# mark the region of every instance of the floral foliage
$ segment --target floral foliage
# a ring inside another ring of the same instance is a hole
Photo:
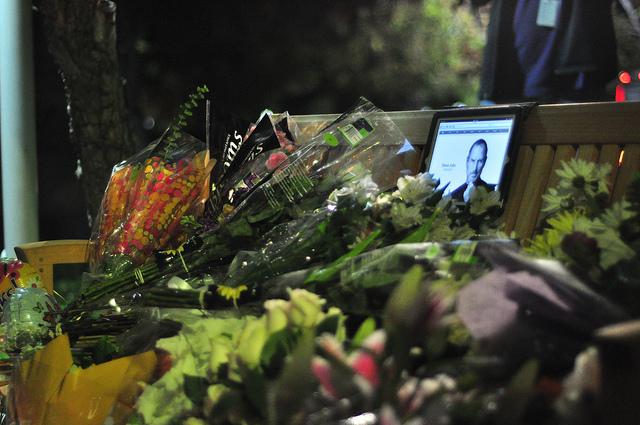
[[[596,375],[604,364],[591,347],[599,329],[640,315],[640,176],[632,184],[627,199],[608,206],[607,168],[575,159],[563,164],[558,172],[561,181],[544,196],[545,223],[522,252],[516,241],[500,238],[501,194],[479,187],[465,204],[446,197],[439,181],[429,174],[409,175],[403,154],[413,151],[393,123],[365,100],[305,145],[296,146],[281,129],[267,125],[273,148],[264,151],[259,141],[244,146],[245,157],[231,156],[220,195],[213,208],[214,223],[198,222],[197,217],[179,219],[198,234],[176,249],[154,252],[152,261],[139,267],[116,270],[111,277],[84,289],[82,296],[66,310],[62,325],[76,343],[75,351],[97,362],[153,348],[158,361],[153,381],[141,389],[129,425],[293,424],[447,424],[454,425],[595,423],[588,402],[603,392]],[[169,179],[164,174],[150,182],[160,197]],[[100,345],[109,348],[108,355],[85,355]],[[167,221],[153,215],[151,225],[164,226]],[[113,198],[106,208],[122,208]],[[379,143],[383,152],[371,153]]]
[[[325,301],[315,294],[302,290],[292,290],[289,294],[290,300],[267,300],[264,304],[265,313],[260,317],[248,316],[237,318],[208,318],[185,323],[180,333],[174,337],[158,340],[156,347],[170,356],[172,366],[159,380],[146,388],[138,401],[138,414],[137,419],[149,424],[166,425],[197,418],[208,419],[212,423],[263,423],[267,420],[271,403],[278,398],[279,384],[274,377],[281,374],[285,377],[290,355],[308,339],[307,334],[313,335],[328,332],[339,340],[344,339],[344,317],[338,309],[330,308],[324,312]]]
[[[578,274],[593,284],[597,282],[607,282],[604,290],[634,311],[640,311],[640,304],[633,294],[633,287],[638,281],[638,234],[637,230],[640,217],[637,199],[638,186],[637,181],[632,184],[627,196],[631,201],[623,199],[607,207],[609,192],[606,182],[610,169],[607,165],[598,165],[580,160],[572,160],[564,164],[558,173],[561,178],[557,188],[553,188],[544,196],[545,204],[544,210],[549,212],[545,226],[541,232],[532,239],[526,251],[534,255],[556,258],[567,264]]]

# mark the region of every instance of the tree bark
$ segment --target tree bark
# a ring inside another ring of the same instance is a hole
[[[116,45],[116,4],[111,0],[41,0],[38,5],[49,50],[60,69],[65,91],[69,121],[69,138],[77,153],[82,172],[79,176],[81,187],[86,201],[90,223],[97,213],[113,165],[131,155],[135,149],[127,122],[123,81],[120,77]]]

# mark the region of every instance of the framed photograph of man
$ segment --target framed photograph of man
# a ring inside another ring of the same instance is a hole
[[[440,180],[442,185],[446,185],[445,194],[462,203],[468,202],[474,190],[481,186],[488,191],[499,190],[502,199],[505,199],[516,146],[521,124],[527,104],[490,107],[469,108],[437,111],[432,120],[429,136],[421,160],[421,171],[428,172]]]

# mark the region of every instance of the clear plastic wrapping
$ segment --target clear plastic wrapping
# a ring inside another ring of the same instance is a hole
[[[284,223],[302,218],[320,217],[321,221],[334,213],[327,201],[332,192],[350,182],[368,182],[378,190],[392,188],[399,177],[409,173],[417,154],[390,117],[365,99],[361,99],[358,104],[324,129],[307,143],[289,154],[286,159],[271,169],[264,155],[247,162],[228,181],[229,187],[236,187],[248,175],[257,175],[257,183],[243,194],[243,199],[234,207],[224,208],[220,225],[207,229],[197,237],[198,243],[186,244],[183,250],[174,255],[156,255],[155,261],[135,270],[127,269],[113,277],[94,284],[83,292],[80,303],[85,305],[99,299],[130,291],[140,286],[151,287],[160,279],[176,273],[195,273],[229,263],[235,254],[243,250],[256,250],[271,241],[270,249],[275,249],[275,233],[285,228]],[[353,232],[336,236],[335,241],[339,245],[331,252],[322,244],[322,252],[310,252],[301,257],[305,264],[307,255],[313,263],[331,259],[345,252],[358,236],[359,223],[353,223]],[[286,238],[287,248],[272,255],[265,252],[261,259],[274,259],[281,255],[288,256],[305,252],[304,248],[295,246],[294,238]],[[278,139],[278,124],[284,119],[268,126],[275,133],[279,149],[286,150],[292,146],[288,134],[285,141]],[[283,268],[271,262],[272,276],[289,270],[293,262],[283,263]],[[317,240],[328,240],[317,232],[323,229],[307,229],[305,234],[318,236]],[[223,285],[244,284],[231,276]],[[346,228],[336,225],[331,227],[331,232],[343,232]],[[279,130],[289,129],[293,139],[292,123],[288,123]],[[349,212],[344,208],[340,216],[348,220]],[[253,282],[267,277],[256,275]],[[306,226],[295,221],[290,226]],[[362,180],[368,173],[374,177]],[[233,161],[241,161],[238,153]],[[319,208],[325,208],[324,212],[314,212]],[[308,249],[315,249],[312,244],[308,244]]]
[[[326,182],[339,175],[347,175],[351,170],[364,168],[371,171],[374,182],[383,190],[393,187],[400,175],[409,174],[416,158],[415,150],[393,121],[382,111],[362,97],[355,107],[346,112],[307,143],[291,155],[274,170],[272,176],[261,185],[237,207],[238,211],[250,204],[258,204],[263,203],[255,198],[263,198],[271,207],[278,208],[284,205],[295,203],[304,197],[314,186],[322,181]]]

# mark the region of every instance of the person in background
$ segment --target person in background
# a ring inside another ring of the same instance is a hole
[[[480,95],[481,103],[502,103],[527,100],[544,103],[557,102],[575,102],[593,100],[607,100],[605,85],[617,76],[618,66],[611,0],[493,0],[487,32],[487,40],[482,65]],[[470,0],[472,5],[478,7],[492,0]]]
[[[483,187],[488,191],[493,191],[495,186],[487,183],[481,179],[481,174],[486,162],[488,149],[485,139],[478,139],[470,147],[466,161],[466,182],[451,192],[450,196],[455,200],[463,202],[468,202],[475,187]]]

